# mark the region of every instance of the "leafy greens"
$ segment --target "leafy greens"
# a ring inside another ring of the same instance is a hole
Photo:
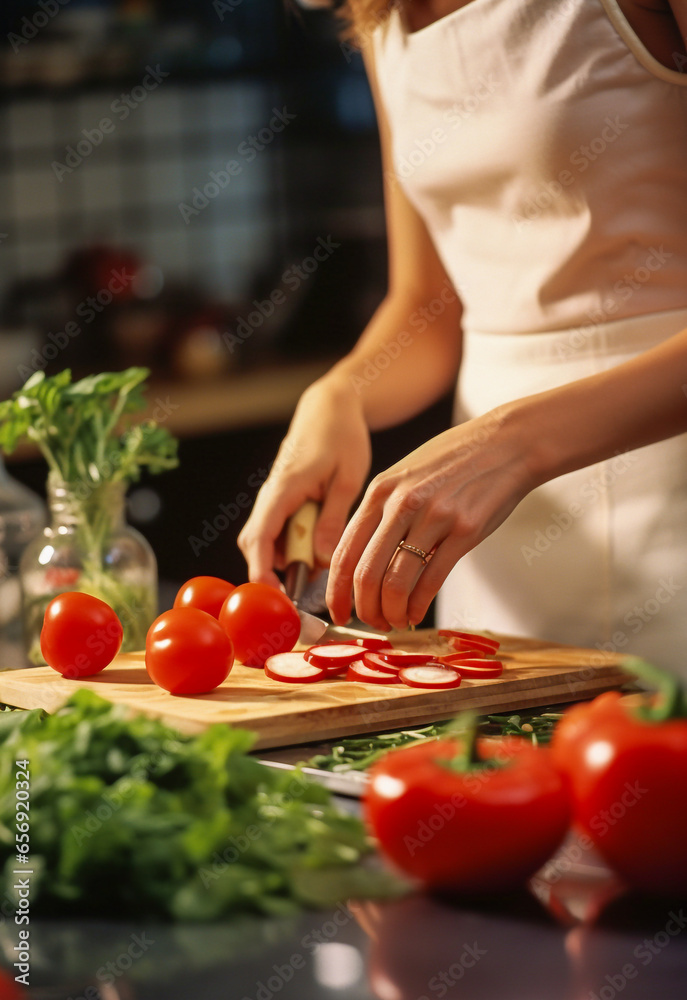
[[[255,738],[247,731],[216,724],[197,737],[184,736],[159,721],[141,716],[128,717],[126,710],[111,704],[83,688],[60,710],[51,716],[40,710],[2,713],[0,722],[0,891],[13,898],[15,859],[15,761],[28,759],[30,774],[31,913],[123,916],[132,913],[189,921],[209,921],[242,913],[287,914],[305,905],[325,905],[349,896],[380,896],[399,891],[399,882],[384,872],[361,866],[360,861],[371,848],[361,820],[336,809],[327,790],[294,772],[274,771],[247,754]]]
[[[143,466],[157,473],[178,465],[176,454],[177,443],[169,432],[152,421],[145,421],[120,430],[121,418],[144,408],[143,388],[150,371],[144,368],[130,368],[124,371],[92,375],[73,383],[69,368],[49,378],[41,371],[34,373],[10,399],[0,403],[0,447],[10,454],[24,437],[35,443],[47,461],[50,471],[64,483],[82,482],[94,487],[106,482],[122,481],[129,482],[138,479]]]

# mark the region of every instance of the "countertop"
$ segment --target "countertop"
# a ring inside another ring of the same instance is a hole
[[[687,903],[668,900],[649,900],[628,895],[595,857],[585,856],[575,841],[569,840],[554,861],[522,893],[489,901],[443,901],[418,894],[386,904],[342,904],[334,911],[305,913],[290,919],[246,919],[234,924],[190,925],[156,925],[134,917],[128,922],[36,922],[31,925],[32,971],[30,997],[34,1000],[317,1000],[440,1000],[444,997],[477,1000],[599,1000],[683,1000],[687,993]],[[5,963],[10,964],[17,928],[6,920],[0,930]],[[344,807],[355,809],[352,801],[339,800]]]

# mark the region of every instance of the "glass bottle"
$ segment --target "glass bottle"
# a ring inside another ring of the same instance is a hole
[[[94,487],[79,483],[65,483],[51,472],[48,478],[48,496],[50,522],[41,535],[25,549],[20,563],[25,637],[30,661],[36,665],[45,662],[40,651],[40,633],[46,605],[56,596],[66,591],[81,591],[101,599],[116,612],[124,629],[122,651],[143,650],[148,628],[157,615],[157,563],[151,547],[140,533],[126,524],[124,517],[126,484],[120,481],[106,482]]]
[[[21,592],[18,572],[20,557],[26,546],[39,534],[46,521],[45,505],[39,497],[8,474],[0,455],[0,668],[21,666],[23,657],[22,645]]]

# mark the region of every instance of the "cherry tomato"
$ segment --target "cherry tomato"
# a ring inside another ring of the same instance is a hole
[[[123,636],[123,628],[115,612],[104,601],[80,592],[66,592],[55,597],[47,606],[41,633],[41,650],[44,658],[49,665],[67,678],[73,679],[90,676],[99,673],[112,661],[119,651]]]
[[[234,653],[231,641],[216,619],[207,613],[196,608],[175,608],[160,615],[149,629],[146,641],[145,665],[149,675],[156,684],[175,695],[202,694],[211,691],[226,679],[234,663]]]
[[[282,592],[273,587],[260,583],[247,583],[237,587],[229,596],[222,607],[219,618],[220,624],[232,640],[237,659],[248,666],[262,667],[267,659],[274,654],[291,651],[296,643],[300,633],[300,620],[293,602]]]
[[[190,579],[179,590],[174,601],[174,608],[191,607],[204,611],[218,620],[222,606],[229,595],[235,588],[232,584],[220,578],[212,576],[199,576]]]

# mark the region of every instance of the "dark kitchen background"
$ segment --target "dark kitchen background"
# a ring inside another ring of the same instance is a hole
[[[134,485],[129,497],[128,519],[152,542],[167,591],[191,575],[215,574],[239,583],[247,577],[235,538],[280,442],[300,392],[353,344],[385,293],[386,253],[379,153],[374,112],[360,56],[340,40],[340,26],[327,10],[308,10],[277,0],[2,0],[0,27],[0,399],[10,395],[38,366],[50,373],[69,367],[79,374],[140,364],[151,367],[150,412],[181,438],[179,470]],[[447,423],[447,400],[417,421],[375,436],[375,472],[391,464]],[[44,492],[45,465],[26,449],[7,463],[12,476]]]

